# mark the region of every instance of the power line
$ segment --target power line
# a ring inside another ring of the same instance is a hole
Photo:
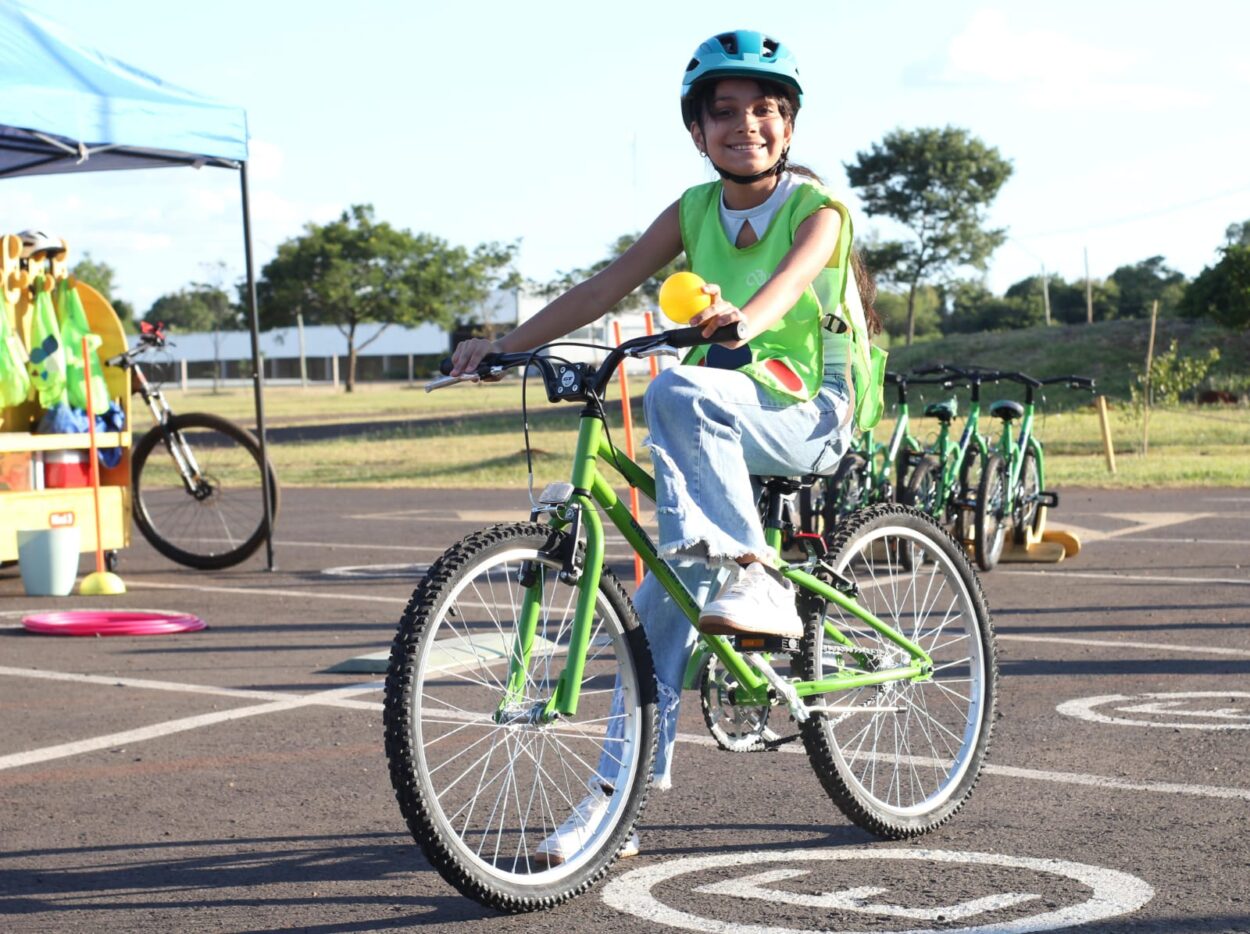
[[[1250,191],[1250,185],[1207,196],[1187,202],[1123,217],[1117,219],[1102,221],[1081,226],[1022,235],[1018,234],[1012,235],[1017,239],[1038,239],[1053,236],[1087,232],[1152,218],[1187,209],[1202,204],[1223,199]]]

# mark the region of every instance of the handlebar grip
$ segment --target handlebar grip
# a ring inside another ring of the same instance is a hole
[[[672,347],[681,349],[711,344],[742,340],[745,335],[746,321],[740,321],[718,328],[710,338],[704,338],[701,327],[691,327],[663,331],[664,340]]]
[[[912,373],[918,375],[926,375],[950,372],[950,368],[945,364],[937,364],[935,365],[912,369]]]
[[[444,376],[450,375],[453,364],[452,357],[444,357],[439,364],[439,372]]]

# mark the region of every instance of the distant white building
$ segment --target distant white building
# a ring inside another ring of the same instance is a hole
[[[453,336],[448,330],[430,323],[412,327],[366,323],[356,328],[357,381],[410,380],[431,374],[439,359],[451,353]],[[259,333],[260,351],[267,382],[338,382],[347,380],[348,344],[344,333],[334,325],[277,328]],[[144,359],[144,366],[165,382],[198,383],[213,379],[214,373],[226,381],[250,379],[252,352],[250,331],[182,332],[171,330],[165,352]],[[509,329],[533,316],[547,303],[544,299],[516,290],[492,292],[474,317],[484,323]],[[598,344],[612,344],[612,319],[606,318],[568,336],[570,340]],[[645,333],[645,320],[641,311],[619,317],[623,340]],[[602,352],[572,346],[559,352],[562,357],[580,360],[601,358]],[[646,369],[646,363],[635,362],[630,369]],[[138,344],[138,337],[131,337],[131,346]]]

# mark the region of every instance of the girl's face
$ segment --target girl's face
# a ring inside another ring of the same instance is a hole
[[[765,95],[755,81],[743,78],[732,78],[719,81],[707,104],[701,121],[692,124],[691,133],[696,146],[708,155],[715,165],[737,175],[752,175],[772,167],[791,143],[792,125],[783,115],[777,99]]]

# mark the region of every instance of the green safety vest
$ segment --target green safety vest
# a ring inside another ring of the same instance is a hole
[[[688,189],[680,199],[680,229],[689,267],[707,281],[719,285],[724,299],[742,308],[780,264],[793,245],[795,230],[816,211],[826,206],[838,212],[842,223],[836,247],[826,266],[781,320],[749,342],[750,360],[739,369],[785,400],[806,401],[816,396],[824,377],[822,326],[833,328],[834,319],[844,322],[850,333],[850,369],[855,398],[855,423],[864,430],[878,423],[884,406],[883,390],[885,352],[871,345],[862,308],[845,301],[846,284],[850,274],[851,222],[848,210],[816,184],[803,183],[775,213],[763,235],[755,243],[741,249],[730,243],[718,215],[723,183],[716,181]],[[683,362],[697,365],[707,357],[709,346],[695,347]]]

